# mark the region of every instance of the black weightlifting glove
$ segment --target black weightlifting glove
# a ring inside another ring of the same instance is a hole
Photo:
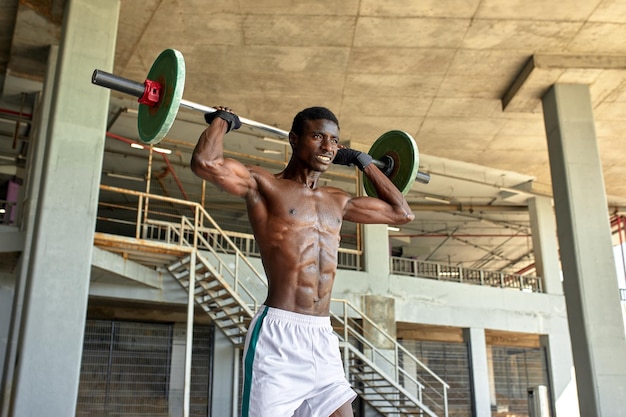
[[[237,129],[241,127],[241,123],[238,116],[236,114],[226,111],[222,110],[218,110],[211,113],[205,113],[204,115],[205,121],[210,125],[214,119],[218,117],[228,122],[228,128],[226,134],[232,130]]]
[[[340,148],[337,152],[335,158],[332,162],[335,164],[351,166],[355,165],[362,171],[370,164],[373,162],[373,158],[368,154],[363,152],[348,148]]]

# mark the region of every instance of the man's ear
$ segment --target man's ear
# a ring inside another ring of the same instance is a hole
[[[297,136],[293,131],[290,131],[289,134],[289,141],[291,145],[292,149],[295,149],[297,142],[298,137]]]

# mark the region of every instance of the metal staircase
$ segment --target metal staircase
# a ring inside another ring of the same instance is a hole
[[[438,376],[369,318],[356,308],[353,304],[346,300],[333,299],[331,303],[331,318],[336,332],[340,339],[346,374],[355,390],[366,401],[380,413],[387,416],[448,416],[447,393],[448,385]]]
[[[259,272],[239,248],[200,204],[106,186],[108,192],[117,192],[138,198],[138,209],[134,250],[130,250],[128,241],[114,241],[108,250],[121,251],[130,259],[134,259],[141,246],[151,246],[168,257],[152,259],[151,265],[162,265],[188,291],[193,291],[194,302],[207,313],[215,324],[236,347],[243,347],[249,323],[266,296],[267,284],[265,276]],[[331,321],[339,338],[346,376],[362,399],[384,416],[417,416],[448,417],[447,393],[448,385],[347,300],[331,300]],[[159,202],[184,205],[186,211],[193,213],[193,218],[178,214],[179,222],[171,222],[172,215],[165,216],[160,220],[143,216],[144,204],[148,199]],[[247,241],[246,252],[255,252]]]
[[[331,320],[339,339],[347,377],[361,398],[385,416],[418,416],[447,417],[447,384],[347,300],[331,300]],[[166,237],[168,241],[197,248],[194,265],[192,257],[188,255],[170,264],[167,269],[178,282],[188,291],[192,285],[195,302],[210,316],[214,323],[236,347],[243,347],[248,326],[267,291],[267,282],[263,274],[256,270],[231,239],[214,223],[212,228],[195,227],[192,221],[184,217],[180,224],[147,221],[146,226],[151,229],[150,236]],[[212,222],[206,211],[202,216]]]
[[[210,317],[215,326],[219,328],[236,347],[243,347],[248,326],[254,314],[241,298],[206,259],[201,256],[197,256],[194,283],[194,295],[195,301]],[[190,266],[191,255],[169,265],[168,270],[188,292],[192,267]]]

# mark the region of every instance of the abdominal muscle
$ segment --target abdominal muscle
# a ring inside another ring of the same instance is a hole
[[[258,194],[248,200],[248,214],[261,255],[268,282],[268,295],[266,301],[268,306],[308,315],[325,316],[329,314],[330,298],[336,271],[338,250],[345,198],[322,188],[311,189],[300,183],[293,181],[276,179],[272,176],[255,175],[258,185]]]
[[[274,234],[273,238],[268,241],[258,240],[265,270],[268,278],[268,296],[266,302],[269,306],[303,314],[319,316],[325,316],[329,314],[330,299],[337,266],[337,252],[339,244],[338,231],[323,231],[316,227],[295,228],[291,226],[288,237],[284,236],[279,237]]]

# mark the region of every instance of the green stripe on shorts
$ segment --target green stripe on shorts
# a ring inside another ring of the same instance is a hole
[[[264,310],[256,322],[250,338],[248,348],[244,362],[244,372],[245,374],[244,379],[245,381],[243,389],[242,410],[242,417],[249,417],[250,396],[252,373],[254,359],[258,340],[263,321],[268,311],[268,306],[264,306]]]

